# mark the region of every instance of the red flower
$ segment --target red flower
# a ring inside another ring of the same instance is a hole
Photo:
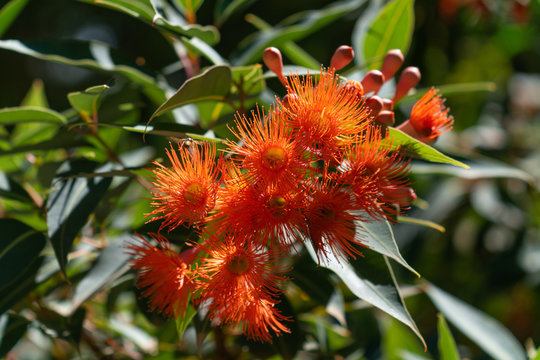
[[[309,74],[303,81],[299,76],[289,76],[288,100],[286,104],[287,114],[287,126],[292,129],[294,137],[322,159],[331,160],[338,158],[340,147],[351,142],[357,134],[365,130],[371,121],[368,110],[357,98],[357,90],[344,87],[340,84],[333,70],[326,71],[322,70],[318,82],[315,86]]]
[[[140,242],[128,245],[128,251],[133,257],[130,261],[131,266],[138,271],[137,280],[137,286],[142,290],[142,294],[149,299],[149,303],[150,311],[157,310],[169,317],[183,317],[189,302],[190,294],[194,289],[194,274],[189,267],[183,260],[182,257],[172,250],[168,241],[162,236],[158,234],[150,234],[158,243],[158,247],[153,246],[150,242],[141,236],[139,236]]]
[[[303,158],[303,152],[285,125],[285,113],[281,110],[275,108],[266,115],[252,113],[253,118],[248,120],[245,116],[236,118],[235,123],[237,128],[232,130],[238,139],[238,143],[227,141],[230,153],[237,156],[240,165],[256,183],[263,182],[267,184],[295,184],[304,174],[308,168],[308,164]]]
[[[273,298],[280,293],[277,285],[285,279],[281,274],[283,270],[273,265],[274,259],[262,248],[257,246],[247,238],[242,241],[233,238],[238,234],[228,233],[218,238],[216,234],[205,249],[209,257],[204,258],[199,269],[201,276],[201,302],[207,304],[210,318],[216,319],[222,324],[229,324],[236,325],[243,323],[244,333],[251,338],[270,341],[270,329],[277,333],[290,331],[279,321],[287,320],[273,307],[279,302]]]
[[[408,121],[412,127],[411,131],[407,131],[407,122],[399,126],[399,128],[423,142],[430,143],[434,142],[441,134],[451,129],[453,124],[454,119],[449,113],[449,109],[444,106],[445,99],[440,96],[437,89],[431,88],[413,107],[410,117]]]
[[[167,227],[171,230],[181,225],[197,225],[202,222],[210,209],[214,206],[215,196],[218,187],[217,178],[218,173],[215,159],[216,151],[215,145],[205,143],[200,147],[179,147],[178,154],[171,146],[171,151],[167,150],[167,155],[172,164],[172,170],[156,162],[158,168],[154,170],[155,181],[153,182],[154,188],[154,201],[150,204],[157,208],[148,215],[156,215],[153,220],[164,219],[161,228]]]

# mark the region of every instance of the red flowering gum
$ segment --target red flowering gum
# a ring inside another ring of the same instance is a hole
[[[150,204],[157,209],[147,215],[154,216],[154,220],[163,219],[161,228],[168,227],[172,230],[180,225],[197,225],[203,221],[209,210],[213,207],[218,186],[217,179],[218,173],[215,160],[216,150],[215,145],[205,143],[200,147],[179,147],[178,152],[173,149],[167,150],[167,155],[172,164],[172,168],[170,169],[156,162],[157,167],[154,171],[154,201]]]
[[[449,113],[449,109],[444,106],[445,99],[440,96],[437,89],[431,88],[413,107],[410,117],[408,121],[410,125],[409,127],[405,121],[399,128],[422,141],[428,143],[432,143],[443,133],[451,129],[453,124],[454,119]]]
[[[339,151],[342,146],[350,142],[354,136],[365,129],[371,121],[370,113],[357,98],[357,91],[353,89],[346,91],[347,87],[342,87],[334,71],[331,69],[327,71],[321,70],[318,83],[314,84],[312,79],[309,75],[302,80],[297,76],[289,76],[290,85],[288,89],[289,97],[286,109],[287,115],[287,126],[293,130],[293,136],[323,160],[331,160],[339,158]]]
[[[138,271],[137,280],[137,286],[142,290],[142,294],[149,300],[149,305],[150,311],[157,310],[166,316],[182,317],[185,313],[187,307],[189,303],[190,293],[194,290],[193,274],[188,265],[182,260],[181,256],[172,250],[168,241],[162,236],[155,234],[150,234],[158,243],[157,247],[153,246],[149,241],[140,236],[140,242],[128,245],[128,253],[133,256],[130,262],[131,266]]]
[[[344,156],[345,159],[341,166],[341,172],[337,177],[340,184],[350,186],[357,202],[358,207],[373,217],[379,219],[396,214],[395,203],[402,203],[401,198],[402,189],[406,188],[408,184],[407,178],[409,161],[405,161],[400,153],[392,150],[392,146],[387,140],[383,139],[380,130],[375,127],[371,127],[364,134],[364,138],[346,149]]]
[[[200,301],[207,304],[210,318],[217,319],[220,323],[236,325],[242,323],[244,332],[248,337],[261,340],[269,341],[271,336],[270,329],[278,334],[283,331],[290,331],[280,322],[287,319],[279,313],[274,306],[279,302],[273,298],[279,294],[278,284],[284,280],[281,268],[271,265],[274,259],[262,248],[255,245],[246,237],[243,242],[233,238],[237,235],[228,233],[218,240],[212,240],[206,250],[208,257],[203,259],[199,271],[201,278],[201,296]]]
[[[329,177],[325,177],[321,180],[312,182],[308,186],[308,191],[311,198],[306,212],[307,228],[307,232],[315,248],[321,256],[326,257],[329,249],[337,256],[345,258],[361,254],[358,245],[362,245],[357,235],[355,221],[362,220],[358,207],[350,191],[341,187],[337,184],[333,183]]]
[[[294,184],[304,175],[308,168],[308,164],[303,158],[303,152],[284,124],[284,112],[279,109],[274,109],[265,116],[253,113],[253,118],[237,117],[235,121],[237,128],[232,131],[240,141],[236,143],[229,141],[227,143],[230,153],[236,155],[242,168],[248,171],[248,176],[252,177],[255,183],[275,184],[279,183]]]

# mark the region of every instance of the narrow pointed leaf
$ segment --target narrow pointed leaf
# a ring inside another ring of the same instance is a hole
[[[222,24],[235,12],[244,6],[253,1],[254,0],[219,0],[216,4],[214,14],[214,22],[218,27]]]
[[[58,176],[53,182],[52,190],[47,202],[47,218],[48,234],[52,244],[61,269],[65,273],[67,261],[67,256],[76,237],[86,222],[89,216],[94,210],[111,183],[112,178],[106,178],[100,177],[90,178],[82,177],[65,179],[64,177],[75,174],[92,172],[96,165],[94,162],[82,161],[65,163],[59,170]]]
[[[442,153],[432,147],[417,140],[397,129],[389,126],[389,138],[391,141],[392,147],[396,149],[405,150],[406,154],[410,156],[414,156],[430,162],[435,162],[449,164],[469,169],[469,166]]]
[[[172,96],[155,111],[150,120],[180,106],[191,103],[207,100],[223,100],[225,96],[230,90],[232,76],[230,67],[223,65],[211,67],[201,74],[189,79],[180,87],[176,93]]]
[[[5,312],[20,301],[39,284],[35,280],[37,272],[40,268],[44,258],[40,256],[33,260],[29,266],[19,276],[15,278],[5,287],[0,290],[0,314]]]
[[[18,279],[31,265],[36,260],[46,244],[45,236],[40,232],[17,220],[4,218],[0,220],[0,229],[2,229],[2,235],[0,238],[0,289],[3,289]]]
[[[13,315],[9,314],[5,314],[0,317],[0,357],[4,358],[7,354],[18,341],[25,333],[30,321],[25,318],[21,316]]]
[[[474,308],[431,284],[428,284],[426,292],[434,304],[450,322],[485,351],[488,354],[496,360],[522,360],[526,359],[525,351],[519,342],[510,331],[497,321],[479,310]]]
[[[31,203],[32,199],[22,186],[21,186],[7,175],[3,172],[0,172],[0,197],[7,198],[14,200]]]
[[[439,338],[438,343],[438,347],[441,360],[460,360],[459,354],[453,337],[443,315],[439,313],[438,318],[438,334]]]
[[[34,122],[65,124],[67,121],[63,115],[51,109],[34,106],[20,106],[18,107],[9,107],[0,109],[0,124],[16,124]]]
[[[0,10],[0,38],[5,33],[12,23],[17,17],[24,8],[28,2],[28,0],[11,0],[3,6]]]
[[[344,283],[354,295],[381,310],[400,321],[409,327],[423,340],[417,329],[416,325],[412,321],[400,300],[397,292],[394,286],[388,285],[378,285],[374,284],[368,280],[362,279],[355,271],[351,264],[345,260],[338,258],[329,249],[327,258],[319,258],[309,239],[304,239],[304,244],[313,260],[321,266],[334,272]]]
[[[418,276],[420,276],[404,259],[400,253],[397,245],[395,239],[391,226],[388,221],[359,221],[355,222],[357,229],[355,236],[356,241],[366,246],[375,251],[391,258]]]
[[[365,38],[363,42],[363,62],[371,64],[370,69],[379,69],[384,56],[390,49],[400,49],[404,55],[406,54],[410,44],[414,27],[414,17],[413,0],[393,0],[384,6],[374,19],[369,27]]]

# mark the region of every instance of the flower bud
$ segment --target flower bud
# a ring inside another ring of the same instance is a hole
[[[353,92],[356,96],[357,100],[361,100],[364,94],[364,90],[362,84],[359,82],[354,80],[350,80],[345,83],[342,87],[342,91]]]
[[[374,122],[387,126],[393,126],[395,122],[394,116],[394,112],[392,111],[387,110],[384,110],[380,111],[376,117],[375,116]]]
[[[290,103],[298,100],[298,96],[296,94],[290,93],[284,96],[281,102],[282,106],[287,109],[290,109]]]
[[[281,52],[277,48],[273,47],[269,47],[264,50],[262,58],[263,58],[263,61],[270,71],[271,71],[277,75],[279,79],[283,84],[283,85],[287,86],[287,82],[283,74],[283,64]]]
[[[403,187],[389,186],[383,190],[386,198],[390,201],[400,206],[400,208],[406,208],[410,206],[413,201],[417,199],[417,196],[413,189],[409,187]]]
[[[386,82],[387,81],[392,78],[403,64],[404,60],[404,57],[400,49],[394,49],[389,51],[388,51],[383,60],[382,66],[381,67],[381,71],[384,76]]]
[[[365,106],[367,106],[370,110],[370,112],[372,116],[376,116],[381,110],[383,106],[383,103],[380,97],[376,96],[372,96],[368,98],[367,98],[365,102]]]
[[[353,60],[354,56],[354,52],[352,47],[343,45],[338,48],[333,55],[331,59],[330,66],[334,68],[335,70],[339,70],[343,68],[347,65]]]
[[[400,78],[398,82],[393,100],[393,102],[396,102],[402,98],[408,93],[410,89],[414,88],[419,82],[421,78],[421,74],[418,68],[414,67],[408,67],[402,71]]]
[[[366,74],[361,82],[362,85],[365,93],[369,93],[372,92],[377,93],[380,89],[384,82],[384,77],[382,73],[378,70],[372,70],[367,73]]]
[[[382,105],[382,110],[388,110],[392,111],[393,109],[393,101],[390,99],[383,98],[382,101],[383,107]]]

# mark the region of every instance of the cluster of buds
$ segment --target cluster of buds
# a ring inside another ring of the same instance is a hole
[[[321,69],[316,77],[292,75],[284,76],[281,55],[276,48],[264,51],[263,60],[285,86],[287,93],[266,111],[260,109],[248,115],[238,114],[231,130],[238,141],[226,140],[224,152],[219,153],[211,143],[167,149],[172,168],[155,163],[153,209],[149,216],[162,222],[160,230],[188,226],[197,229],[198,241],[179,254],[172,249],[166,237],[152,233],[157,245],[142,237],[129,246],[133,267],[138,270],[138,285],[149,300],[150,307],[169,316],[182,317],[190,304],[204,308],[207,315],[216,325],[239,326],[249,338],[270,342],[272,335],[289,331],[284,323],[288,318],[276,309],[287,269],[283,258],[300,252],[302,242],[308,239],[321,259],[332,255],[343,260],[361,254],[364,236],[358,222],[392,219],[411,203],[415,196],[407,180],[409,160],[394,148],[386,135],[386,127],[393,124],[392,105],[419,81],[411,81],[412,70],[403,70],[393,101],[386,102],[375,97],[383,82],[395,74],[404,61],[400,52],[392,51],[385,57],[381,71],[369,71],[361,82],[341,82],[336,73],[353,59],[351,47],[340,47],[333,56],[329,69]],[[428,117],[430,100],[420,106],[424,117]]]

